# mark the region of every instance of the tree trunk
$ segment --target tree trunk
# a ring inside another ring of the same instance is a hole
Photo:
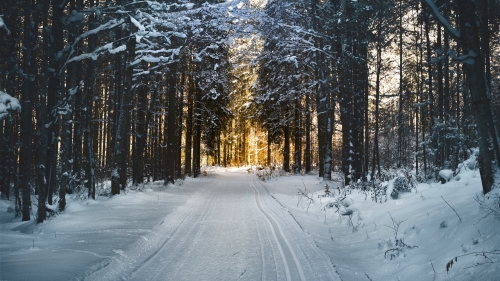
[[[381,57],[382,53],[381,46],[381,42],[379,41],[376,48],[376,76],[375,95],[376,93],[375,100],[375,130],[373,140],[374,146],[373,150],[372,165],[371,175],[372,181],[375,177],[375,168],[376,166],[379,177],[381,173],[380,166],[379,145],[378,141],[379,127],[379,113],[380,91],[380,76],[382,65],[382,59]],[[379,24],[378,34],[380,35],[381,32]]]
[[[443,49],[442,34],[440,24],[437,27],[437,43],[436,41],[437,54],[440,58],[437,64],[437,78],[438,108],[438,112],[437,116],[440,123],[444,123],[444,84],[443,61],[440,57],[444,55]],[[444,148],[444,134],[443,129],[435,128],[435,130],[437,145],[434,149],[437,149],[436,154],[436,158],[435,162],[436,164],[436,168],[441,169],[443,168],[445,160]],[[436,180],[438,177],[438,172],[436,169]]]
[[[73,166],[74,186],[81,187],[81,182],[83,173],[82,168],[83,137],[83,121],[84,123],[83,117],[85,105],[83,103],[83,92],[81,88],[75,92],[74,101],[73,122],[72,120],[73,128],[73,141],[72,152]],[[83,79],[83,67],[81,62],[73,62],[74,66],[72,67],[76,70],[71,75],[75,75],[75,79]],[[75,9],[78,10],[83,9],[83,0],[75,0]],[[78,32],[77,27],[73,27],[74,37],[78,36]],[[77,48],[81,48],[83,44],[81,41],[77,46]]]
[[[326,118],[325,107],[321,100],[320,87],[316,87],[316,100],[317,118],[317,122],[318,130],[317,128],[318,151],[318,161],[319,177],[323,177],[324,170],[325,148],[325,142],[324,144],[325,139],[324,134],[325,136],[325,120]]]
[[[48,79],[47,101],[48,109],[47,114],[49,114],[47,120],[49,124],[43,124],[45,132],[41,134],[46,134],[47,140],[45,179],[47,183],[47,201],[49,205],[53,205],[53,194],[56,189],[56,174],[57,166],[58,144],[58,121],[59,117],[57,113],[57,104],[61,97],[61,82],[62,64],[57,53],[63,49],[63,25],[59,23],[62,21],[64,5],[61,0],[52,0],[52,25],[50,35],[49,52],[49,57],[51,73],[47,73]],[[39,207],[38,222],[42,222],[41,214],[45,220],[45,209],[43,216],[40,211],[40,206],[43,205],[39,196]]]
[[[94,82],[95,78],[94,61],[90,60],[87,65],[87,70],[85,84],[85,94],[82,101],[85,109],[84,128],[85,133],[84,136],[84,150],[86,153],[85,179],[87,183],[88,192],[88,196],[95,199],[95,186],[94,163],[94,156],[92,142],[94,137],[91,129],[92,127],[92,116],[93,108],[92,104],[94,93]],[[88,48],[93,51],[96,47],[96,35],[91,35],[88,39]],[[91,14],[89,18],[89,26],[91,30],[97,27],[95,21],[95,15]],[[94,7],[94,0],[89,0],[90,7]]]
[[[450,121],[451,121],[450,102],[450,63],[448,57],[444,61],[444,82],[443,97],[444,105],[443,103],[444,111],[444,117],[443,121],[451,126]],[[450,157],[451,153],[451,143],[449,138],[443,137],[445,144],[444,159],[445,161]],[[449,41],[449,36],[445,31],[444,36],[444,52],[448,52],[450,50]],[[454,154],[454,157],[459,156],[456,154]],[[454,166],[459,163],[457,163],[455,165],[451,165]]]
[[[353,75],[352,70],[352,62],[348,62],[349,67],[341,78],[343,87],[342,93],[340,95],[340,117],[342,125],[342,171],[344,175],[344,184],[349,185],[352,177],[353,163],[353,138],[352,138],[355,128],[352,126],[355,125],[353,113],[353,93],[352,89],[353,83],[352,79]]]
[[[290,133],[289,126],[287,125],[285,125],[284,130],[284,139],[283,158],[283,170],[286,172],[290,172]]]
[[[48,188],[50,181],[48,177],[51,166],[51,156],[47,153],[50,148],[48,144],[48,137],[51,132],[51,121],[48,120],[49,116],[47,106],[48,95],[50,95],[51,103],[53,104],[53,97],[55,93],[48,91],[47,86],[49,84],[49,88],[53,86],[55,71],[49,72],[49,62],[53,68],[54,61],[53,58],[54,50],[51,48],[54,42],[52,39],[51,29],[48,25],[48,17],[50,0],[46,0],[39,2],[42,12],[43,40],[41,70],[46,78],[41,81],[41,87],[38,92],[39,97],[35,98],[36,126],[36,143],[35,147],[36,177],[36,183],[35,192],[38,196],[37,224],[43,222],[46,217],[46,207],[45,209]],[[39,18],[33,21],[38,22]],[[38,15],[33,16],[38,17]]]
[[[176,74],[177,70],[176,63],[170,65],[168,77],[168,81],[169,87],[167,91],[168,99],[168,108],[167,123],[168,132],[167,130],[166,155],[166,169],[165,180],[164,184],[174,183],[175,177],[176,148],[175,146],[177,142],[177,106],[177,83]]]
[[[485,67],[479,38],[480,34],[477,24],[476,3],[468,0],[457,0],[459,24],[459,33],[454,33],[449,29],[446,30],[455,38],[464,52],[468,57],[464,60],[463,67],[466,73],[466,81],[470,88],[472,108],[477,128],[479,148],[480,152],[479,159],[479,165],[483,189],[483,193],[485,194],[491,191],[494,180],[494,171],[493,162],[500,166],[500,152],[498,148],[497,133],[494,124],[491,109],[491,104],[485,71]],[[432,9],[433,3],[426,0],[427,5],[431,7],[431,12],[439,14],[438,9]]]
[[[397,165],[400,169],[402,165],[402,158],[403,152],[402,148],[403,128],[403,73],[403,15],[404,15],[402,7],[402,0],[399,3],[399,27],[398,25],[399,33],[399,94],[398,92],[399,97],[398,124],[398,146],[397,150],[398,154],[398,161]]]
[[[434,127],[434,100],[433,85],[432,58],[432,52],[430,36],[430,16],[426,11],[424,20],[425,26],[426,49],[427,71],[427,83],[428,87],[427,98],[429,100],[424,100],[426,103],[426,109],[428,106],[427,114],[429,122],[428,131],[429,129],[429,137],[431,141],[430,149],[437,147],[433,133]],[[424,171],[427,179],[427,158],[426,149],[427,145],[423,145],[424,161]],[[424,136],[426,129],[424,126],[427,122],[425,119],[425,116],[422,116],[423,125],[422,132],[422,141],[425,141],[425,136]]]
[[[11,178],[13,174],[13,168],[16,164],[14,161],[14,157],[13,134],[13,125],[12,118],[8,118],[3,121],[3,126],[0,130],[2,136],[0,139],[1,150],[0,153],[0,186],[2,195],[8,200],[10,199],[10,188]]]
[[[176,135],[176,142],[175,146],[176,150],[176,162],[175,171],[176,169],[175,177],[178,179],[182,177],[182,144],[183,122],[184,96],[184,91],[186,83],[186,79],[185,68],[183,68],[181,78],[179,84],[179,90],[177,122]],[[220,150],[220,137],[219,139],[219,152]],[[184,60],[185,63],[188,60]]]
[[[294,171],[292,171],[296,174],[300,174],[301,166],[301,155],[300,151],[301,143],[300,117],[300,103],[298,99],[297,98],[295,102],[294,117],[294,167]]]
[[[187,95],[187,109],[186,124],[185,147],[185,172],[188,176],[192,176],[192,151],[193,129],[193,100],[195,95],[196,87],[194,80],[194,76],[192,73],[189,77],[188,91]],[[193,67],[191,67],[191,72],[193,71]]]
[[[129,143],[130,138],[129,134],[130,130],[130,112],[132,92],[132,87],[133,67],[131,64],[135,59],[135,53],[136,39],[134,35],[133,35],[128,38],[127,45],[127,51],[126,58],[127,58],[125,79],[123,85],[123,91],[120,103],[120,109],[118,121],[116,129],[116,139],[114,153],[114,168],[111,177],[111,194],[119,194],[121,189],[125,189],[127,177],[127,167],[129,152]]]
[[[498,143],[490,106],[491,102],[488,95],[488,89],[485,77],[484,64],[480,47],[479,32],[476,22],[476,6],[474,2],[467,0],[458,0],[459,17],[460,21],[461,46],[465,54],[469,54],[469,59],[465,61],[464,66],[466,73],[466,79],[470,87],[473,110],[478,132],[480,153],[479,162],[480,171],[483,189],[484,194],[490,192],[494,181],[494,171],[492,163],[500,164],[500,151],[498,151]]]
[[[351,179],[355,182],[363,177],[363,144],[364,121],[363,117],[367,108],[363,105],[365,104],[364,99],[365,84],[368,83],[368,75],[367,56],[368,52],[367,48],[367,44],[357,42],[363,40],[356,40],[355,43],[356,56],[361,57],[354,63],[353,74],[354,83],[353,88],[353,125],[352,140],[353,138],[352,157],[353,161],[352,166],[353,171]]]
[[[37,132],[36,136],[36,151],[35,155],[36,163],[36,185],[35,194],[38,194],[38,200],[37,223],[43,222],[46,218],[46,210],[45,206],[47,197],[48,187],[50,172],[47,172],[50,168],[45,165],[51,161],[47,161],[48,131],[45,125],[48,124],[47,115],[47,107],[45,97],[41,96],[37,101],[36,110],[36,120],[37,118],[36,128]]]
[[[480,21],[479,34],[481,45],[482,67],[483,67],[485,83],[485,89],[487,98],[490,99],[490,105],[491,103],[491,73],[490,42],[489,17],[488,11],[489,9],[488,0],[478,0],[476,3],[477,17]],[[494,120],[491,112],[491,119],[490,134],[492,138],[492,144],[496,153],[496,157],[497,165],[500,165],[500,150],[498,134],[496,129],[498,125],[493,122]]]
[[[200,163],[201,161],[201,125],[202,119],[201,121],[202,116],[201,101],[201,88],[200,90],[196,84],[195,86],[194,110],[193,131],[193,157],[192,155],[193,161],[192,165],[193,171],[193,177],[196,178],[198,177],[201,171]]]
[[[19,17],[20,7],[24,1],[13,0],[6,3],[5,9],[6,13],[3,16],[5,23],[10,29],[10,34],[4,37],[5,43],[7,47],[5,51],[5,57],[2,57],[3,64],[1,73],[6,75],[0,87],[5,88],[6,92],[13,96],[18,96],[16,84],[19,80],[17,77],[18,70],[15,69],[18,67],[17,56],[17,48],[19,37],[19,30],[21,27],[21,18]],[[0,141],[0,186],[2,194],[8,199],[10,199],[10,189],[13,176],[15,175],[14,170],[17,165],[17,161],[15,157],[15,146],[17,135],[17,128],[12,118],[8,118],[4,120],[3,129],[3,137]]]
[[[271,146],[272,142],[271,138],[271,134],[268,129],[267,136],[267,166],[271,167]]]
[[[150,116],[149,110],[151,110],[151,104],[148,111],[148,91],[147,80],[144,76],[141,80],[141,84],[139,88],[137,100],[137,114],[134,138],[135,142],[133,146],[132,158],[133,179],[133,184],[136,185],[142,184],[144,181],[144,153],[148,131],[149,122]],[[152,104],[155,99],[154,95],[151,95],[150,97]],[[143,63],[142,65],[143,69],[148,67],[147,63]]]
[[[36,46],[37,24],[32,25],[31,12],[36,10],[33,0],[24,0],[24,28],[23,51],[23,76],[23,93],[21,101],[22,110],[21,115],[20,133],[21,137],[20,158],[19,169],[20,187],[22,191],[22,220],[27,221],[31,219],[30,215],[31,203],[30,197],[31,195],[31,184],[32,142],[33,122],[32,124],[33,104],[37,90],[37,79],[36,58],[35,54],[36,50]],[[37,15],[33,15],[35,19]]]
[[[363,172],[364,170],[363,177],[365,181],[367,178],[368,173],[369,169],[369,146],[370,142],[369,140],[370,136],[369,117],[368,112],[369,114],[369,92],[368,73],[368,69],[366,69],[364,74],[367,79],[365,80],[367,80],[364,85],[364,109],[365,107],[364,116],[364,167]],[[373,178],[373,173],[372,176]]]
[[[306,105],[305,118],[305,153],[304,157],[305,165],[305,173],[307,173],[311,171],[311,112],[310,97],[308,92],[306,95],[305,107]]]

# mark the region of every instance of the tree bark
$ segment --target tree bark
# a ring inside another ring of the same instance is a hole
[[[481,49],[480,39],[480,33],[477,23],[477,11],[475,2],[468,0],[457,0],[458,15],[459,21],[459,34],[451,28],[446,29],[458,42],[460,46],[468,57],[464,60],[463,67],[466,73],[466,80],[470,88],[472,108],[476,123],[479,140],[479,165],[484,195],[491,191],[494,180],[494,174],[495,170],[493,164],[500,165],[500,152],[498,148],[497,134],[494,124],[491,109],[491,104],[485,71],[485,67]],[[431,10],[443,24],[450,24],[441,16],[431,0],[425,0],[425,2],[431,9]]]
[[[92,142],[94,136],[92,130],[92,117],[93,107],[92,105],[94,93],[94,82],[95,78],[94,61],[90,60],[87,65],[87,71],[85,79],[85,93],[82,101],[85,109],[84,130],[84,150],[86,153],[85,179],[87,183],[88,192],[88,196],[95,199],[95,186],[94,163],[94,156]],[[88,39],[88,47],[92,52],[96,47],[96,35],[91,35]],[[95,15],[92,14],[89,18],[89,25],[90,29],[96,28]],[[95,0],[89,0],[90,7],[94,6]]]
[[[307,173],[311,171],[311,111],[310,106],[311,108],[309,95],[307,92],[306,96],[305,107],[306,105],[305,118],[305,153],[304,157],[305,165],[305,172]]]
[[[127,58],[125,79],[123,85],[123,91],[120,103],[120,109],[118,121],[116,129],[116,139],[114,153],[114,168],[111,177],[111,193],[114,195],[120,193],[120,189],[126,189],[127,171],[127,166],[129,154],[129,143],[130,121],[131,119],[130,114],[132,91],[132,83],[133,67],[131,64],[135,59],[135,54],[136,38],[131,31],[132,35],[128,38],[127,45],[127,51],[126,58]]]
[[[287,125],[285,125],[284,130],[284,139],[283,158],[283,170],[286,172],[290,172],[290,133],[289,126]]]
[[[187,96],[187,109],[186,124],[185,147],[185,172],[188,176],[192,176],[192,157],[193,125],[193,101],[195,94],[196,89],[195,88],[196,86],[194,81],[193,66],[191,66],[191,73],[189,77],[188,91]]]
[[[147,81],[145,77],[141,79],[141,85],[139,85],[139,88],[137,100],[137,114],[134,138],[135,142],[133,146],[132,166],[133,172],[133,184],[136,185],[142,184],[144,181],[144,153],[148,131],[149,122],[150,116],[149,110],[151,109],[151,104],[148,111],[148,90]],[[153,103],[155,99],[155,95],[151,95],[150,98],[151,102]],[[143,69],[148,67],[147,63],[143,63]]]
[[[177,106],[178,108],[177,99],[177,82],[176,75],[177,69],[176,62],[170,65],[168,77],[169,88],[167,92],[168,98],[168,103],[167,128],[166,159],[166,169],[165,180],[164,184],[174,183],[175,177],[176,150],[175,146],[177,142]]]
[[[20,158],[19,169],[20,187],[22,191],[22,220],[27,221],[31,219],[30,213],[31,205],[31,184],[32,142],[33,125],[32,120],[34,96],[37,92],[37,79],[36,58],[35,54],[36,50],[36,46],[37,24],[32,24],[32,14],[31,11],[35,11],[35,2],[31,0],[24,0],[24,28],[23,51],[24,66],[23,67],[23,93],[21,103],[22,108],[20,130],[21,137]],[[36,15],[33,15],[35,19]]]
[[[199,89],[198,85],[195,85],[194,111],[193,130],[193,157],[192,155],[193,161],[192,165],[193,171],[193,177],[196,178],[198,177],[201,171],[201,166],[200,168],[201,160],[201,125],[202,119],[201,121],[202,116],[201,101],[201,89]]]
[[[380,166],[379,144],[378,140],[379,128],[379,113],[380,91],[380,76],[382,65],[382,61],[381,54],[382,56],[381,42],[379,41],[376,48],[376,68],[375,103],[375,130],[373,138],[374,147],[373,150],[372,165],[371,176],[372,180],[375,179],[375,170],[376,166],[379,177],[381,173]],[[381,26],[379,23],[378,30],[379,37],[381,33]],[[381,40],[380,38],[377,40]]]
[[[484,194],[490,192],[494,181],[494,171],[493,164],[496,160],[497,167],[500,163],[500,151],[498,151],[497,133],[495,129],[490,105],[491,103],[488,93],[487,82],[485,76],[484,63],[480,46],[479,31],[476,22],[476,6],[474,2],[467,0],[458,0],[459,18],[460,22],[461,46],[471,61],[466,60],[464,64],[464,68],[466,72],[466,79],[470,87],[472,107],[477,127],[479,138],[479,147],[480,151],[479,164]]]
[[[301,152],[300,154],[301,148],[300,150],[301,144],[301,140],[300,119],[300,103],[298,99],[297,98],[295,102],[294,115],[294,167],[294,171],[292,171],[296,174],[300,174],[301,166]]]
[[[2,32],[4,42],[7,46],[4,55],[0,57],[3,63],[2,70],[0,70],[3,79],[1,79],[2,83],[0,87],[5,88],[6,92],[13,96],[18,96],[16,84],[20,80],[16,77],[18,72],[15,68],[18,66],[17,57],[17,48],[19,37],[19,30],[22,24],[21,19],[19,16],[21,6],[24,1],[4,1],[6,14],[3,15],[6,26],[11,27],[7,33]],[[11,118],[4,119],[3,130],[3,136],[0,140],[0,186],[2,194],[8,199],[10,199],[10,189],[13,176],[15,175],[14,170],[17,165],[17,161],[15,157],[15,138],[17,138],[17,127],[15,127],[15,121]]]
[[[176,143],[175,145],[176,153],[175,178],[178,179],[182,177],[182,144],[183,122],[184,96],[184,91],[186,83],[186,79],[185,68],[183,68],[181,78],[179,82],[179,88],[178,93],[179,91],[178,103],[177,116],[176,139]],[[219,153],[220,151],[220,136],[219,138]],[[186,62],[186,60],[183,61]]]
[[[58,52],[63,50],[63,26],[61,22],[63,15],[63,10],[65,6],[60,0],[52,0],[52,24],[50,32],[50,36],[49,51],[48,55],[49,59],[48,86],[47,93],[47,119],[48,124],[42,124],[44,132],[41,133],[46,138],[47,144],[45,167],[45,180],[47,184],[47,204],[53,205],[53,194],[56,189],[56,176],[58,148],[58,137],[59,129],[57,107],[58,100],[62,98],[61,91],[61,80],[62,64],[60,56],[58,56]],[[39,196],[38,221],[40,224],[45,218],[46,213],[44,209],[42,215],[40,205],[45,207],[45,199],[42,205],[41,191]]]

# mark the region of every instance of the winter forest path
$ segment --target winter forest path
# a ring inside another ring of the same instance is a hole
[[[118,279],[141,280],[340,280],[328,256],[318,248],[312,238],[304,232],[293,218],[269,193],[258,181],[255,177],[240,171],[208,175],[211,179],[185,204],[169,215],[154,230],[149,237],[145,237],[119,258],[88,276],[85,280],[114,280]]]

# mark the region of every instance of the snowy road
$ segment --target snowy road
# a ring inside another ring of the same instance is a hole
[[[268,192],[253,175],[246,174],[241,172],[209,175],[212,179],[204,186],[200,186],[199,192],[185,204],[167,216],[149,235],[145,236],[120,257],[98,267],[85,280],[114,280],[118,279],[131,280],[340,280],[328,256],[318,248],[310,235],[304,232],[294,219]]]

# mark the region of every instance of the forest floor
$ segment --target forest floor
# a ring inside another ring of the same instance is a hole
[[[263,182],[245,169],[206,168],[207,175],[196,179],[189,178],[174,185],[165,186],[161,183],[150,183],[137,190],[131,190],[114,197],[101,196],[95,200],[80,200],[69,194],[67,209],[43,223],[21,222],[11,211],[12,201],[0,200],[0,280],[500,280],[500,217],[485,212],[475,200],[483,200],[478,171],[464,171],[446,184],[435,183],[421,184],[411,193],[402,194],[396,201],[388,196],[384,203],[375,203],[365,193],[354,190],[343,196],[341,191],[332,186],[332,196],[324,197],[324,185],[316,175],[275,177]],[[496,205],[494,198],[500,194],[500,189],[495,189],[486,201],[493,209]]]

